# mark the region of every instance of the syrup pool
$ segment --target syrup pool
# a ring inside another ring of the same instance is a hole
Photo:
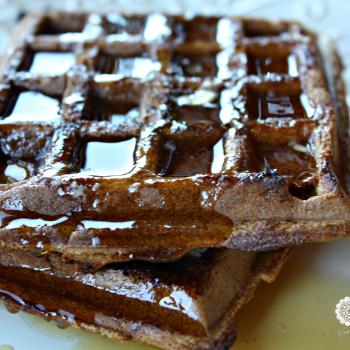
[[[93,175],[109,176],[110,175],[123,175],[130,172],[133,168],[135,163],[134,156],[134,152],[136,144],[136,138],[131,138],[127,140],[118,142],[102,142],[92,141],[87,143],[86,147],[84,160],[81,172]]]
[[[345,350],[349,349],[350,335],[350,328],[340,324],[335,315],[335,307],[339,300],[350,294],[350,273],[348,267],[350,263],[350,257],[348,253],[350,246],[350,239],[344,239],[329,243],[317,244],[311,244],[295,249],[290,259],[275,282],[269,285],[264,283],[258,288],[252,301],[239,312],[237,319],[238,339],[232,350],[265,350],[330,349]],[[49,323],[38,318],[21,313],[14,315],[7,312],[4,307],[0,307],[1,326],[0,331],[0,344],[12,346],[16,350],[63,350],[155,350],[156,348],[133,343],[122,343],[105,338],[101,336],[69,328],[64,330],[57,328],[54,323]],[[21,337],[18,336],[18,329],[21,329]]]

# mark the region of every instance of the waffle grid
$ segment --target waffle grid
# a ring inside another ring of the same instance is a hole
[[[55,14],[29,16],[20,28],[15,47],[4,67],[0,97],[0,109],[5,117],[9,117],[20,92],[35,91],[59,99],[60,117],[40,122],[18,121],[4,118],[0,124],[1,146],[5,163],[18,161],[30,164],[27,181],[16,183],[3,177],[5,184],[1,185],[0,204],[4,212],[3,229],[3,244],[7,244],[10,222],[15,218],[44,218],[50,221],[62,217],[68,217],[63,223],[36,228],[24,226],[17,230],[18,235],[31,236],[32,231],[59,236],[58,240],[40,238],[45,250],[59,251],[79,260],[83,251],[89,247],[89,260],[111,248],[113,260],[132,257],[164,259],[197,247],[222,245],[247,249],[269,249],[307,241],[324,240],[347,232],[349,201],[342,186],[342,172],[338,151],[337,118],[334,99],[330,96],[316,36],[294,22],[275,23],[238,18],[181,17],[156,15],[127,17],[117,15]],[[84,166],[84,154],[88,142],[119,142],[136,138],[133,169],[124,176],[98,176],[79,172]],[[36,52],[73,52],[75,63],[66,74],[46,76],[29,72]],[[131,227],[121,225],[117,230],[86,228],[80,223],[87,220],[134,222]],[[141,62],[140,69],[136,72],[134,57]],[[91,247],[95,236],[99,237],[98,247]]]

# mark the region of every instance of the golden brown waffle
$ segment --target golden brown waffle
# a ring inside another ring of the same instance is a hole
[[[289,253],[288,249],[272,253],[263,253],[243,252],[231,249],[211,250],[204,251],[195,251],[175,263],[158,264],[133,262],[106,267],[98,272],[85,274],[79,273],[71,274],[68,267],[52,268],[44,257],[34,258],[27,252],[26,267],[13,267],[12,255],[0,250],[0,298],[5,300],[10,311],[22,310],[57,322],[61,327],[70,325],[123,340],[134,340],[172,350],[197,349],[224,350],[230,348],[236,337],[234,319],[238,310],[251,299],[260,281],[273,282]]]
[[[236,247],[247,250],[263,250],[315,241],[327,240],[347,234],[350,215],[349,199],[344,187],[344,168],[341,156],[347,151],[338,145],[347,131],[347,118],[340,74],[341,68],[333,51],[323,54],[316,36],[293,22],[274,23],[237,18],[165,17],[161,15],[137,16],[70,14],[29,15],[21,24],[13,51],[4,65],[0,98],[0,108],[3,119],[0,125],[2,160],[0,203],[3,217],[0,235],[1,245],[12,250],[23,249],[37,254],[58,253],[65,258],[96,265],[131,259],[172,260],[197,247]]]

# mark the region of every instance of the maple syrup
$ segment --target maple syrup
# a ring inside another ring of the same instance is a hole
[[[136,142],[136,138],[131,138],[127,140],[118,142],[103,142],[93,141],[87,142],[84,155],[83,165],[81,169],[81,172],[99,176],[122,175],[129,173],[133,168],[135,163],[134,156]]]
[[[263,75],[269,73],[288,74],[289,70],[288,57],[287,55],[281,56],[272,56],[268,54],[264,55],[260,55],[248,54],[248,74],[252,74]]]
[[[248,96],[248,112],[249,118],[254,119],[283,118],[291,118],[295,119],[306,118],[306,113],[302,103],[300,93],[296,92],[281,92],[270,89],[266,91],[257,91],[253,89],[249,89]]]

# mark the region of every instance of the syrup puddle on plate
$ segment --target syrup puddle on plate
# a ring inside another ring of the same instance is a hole
[[[265,350],[326,349],[349,350],[350,328],[340,324],[335,315],[335,307],[340,299],[350,295],[350,272],[348,268],[350,261],[349,251],[350,247],[350,239],[343,239],[330,243],[307,245],[299,248],[295,248],[293,254],[274,284],[263,284],[258,288],[252,301],[242,309],[237,318],[238,339],[232,350]],[[1,326],[0,331],[0,344],[10,345],[16,350],[96,350],[155,350],[156,348],[133,343],[121,343],[93,334],[69,328],[64,330],[57,328],[54,323],[49,323],[38,318],[20,313],[13,316],[1,306],[0,311]],[[17,337],[19,331],[22,337]]]

